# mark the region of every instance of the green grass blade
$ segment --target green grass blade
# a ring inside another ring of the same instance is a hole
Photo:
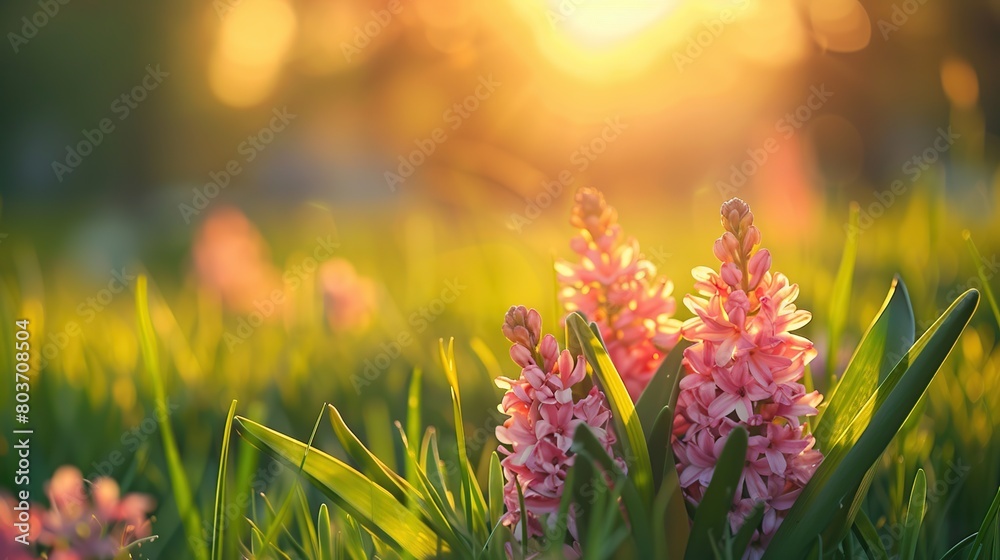
[[[682,558],[690,536],[690,525],[685,521],[688,516],[683,496],[680,490],[678,475],[671,446],[672,423],[674,415],[670,407],[664,406],[649,433],[648,446],[655,487],[657,493],[653,503],[653,515],[652,524],[654,535],[661,539],[662,549],[656,557]]]
[[[995,298],[987,276],[984,261],[968,230],[964,230],[962,234],[966,242],[973,260],[977,268],[977,273],[981,282],[984,292],[989,303],[995,320],[998,326],[1000,326],[1000,309]]]
[[[348,427],[336,407],[328,405],[331,421],[335,434],[349,456],[361,466],[363,472],[375,483],[389,492],[402,504],[409,504],[411,510],[429,524],[455,549],[460,549],[460,542],[443,512],[432,501],[430,496],[419,490],[395,472],[366,447]]]
[[[421,414],[422,416],[422,399],[421,395],[422,379],[422,370],[419,368],[415,368],[411,379],[408,393],[406,425],[406,438],[409,445],[416,446],[421,439],[422,425]],[[408,478],[412,479],[408,470]]]
[[[202,529],[201,516],[195,506],[191,489],[180,455],[172,426],[168,419],[160,423],[163,446],[174,497],[180,517],[189,536],[187,540],[195,558],[199,560],[207,560],[209,552],[202,543]],[[139,274],[136,285],[135,296],[141,351],[146,370],[151,378],[155,402],[159,410],[168,411],[164,384],[161,376],[156,334],[153,328],[149,312],[147,277]]]
[[[916,553],[917,542],[926,508],[926,497],[927,493],[926,476],[922,468],[917,470],[910,496],[903,529],[900,559],[905,560],[913,560]]]
[[[981,556],[983,552],[985,544],[990,536],[994,536],[995,530],[994,523],[1000,510],[1000,491],[999,489],[980,527],[976,538],[973,543],[968,556],[968,560],[978,560]]]
[[[827,396],[827,405],[815,421],[813,432],[817,440],[817,448],[823,450],[842,435],[864,404],[901,358],[905,358],[907,350],[912,346],[915,336],[914,318],[907,290],[901,279],[895,277],[881,308],[864,335],[839,382]]]
[[[327,505],[325,503],[320,505],[317,521],[319,560],[333,560],[335,550],[332,535],[332,529],[331,522]]]
[[[607,397],[621,446],[628,465],[628,475],[647,507],[651,505],[653,494],[652,473],[646,441],[640,419],[628,393],[600,338],[587,324],[580,313],[572,313],[567,317],[566,324],[578,340],[585,356]]]
[[[311,483],[367,529],[383,540],[407,551],[417,559],[434,558],[438,552],[438,537],[435,532],[386,490],[343,462],[321,451],[245,418],[236,417],[239,433],[252,444],[291,465],[302,464],[301,471]]]
[[[945,553],[939,560],[954,560],[960,557],[962,551],[973,543],[978,536],[978,533],[974,533],[964,538]]]
[[[713,551],[723,539],[729,525],[728,514],[732,508],[735,492],[739,483],[741,474],[745,465],[748,436],[747,431],[742,427],[736,427],[730,433],[717,462],[709,485],[701,502],[696,509],[689,542],[685,554],[685,560],[699,560],[713,557]]]
[[[755,506],[733,538],[731,548],[732,558],[742,558],[744,554],[751,542],[754,532],[759,528],[764,516],[764,503],[758,502]]]
[[[861,511],[855,518],[852,528],[854,534],[860,543],[865,553],[870,560],[888,560],[888,555],[874,526],[865,512]]]
[[[265,536],[264,543],[266,547],[272,545],[280,530],[284,529],[283,523],[292,505],[298,486],[298,481],[296,481],[291,490],[286,496],[281,506],[276,514],[273,523],[269,526]],[[299,457],[298,472],[301,473],[310,452],[313,448],[312,445],[325,411],[326,406],[325,403],[316,419],[308,441],[302,453]]]
[[[227,415],[223,437],[214,508],[213,531],[211,553],[212,560],[222,560],[224,544],[226,485],[226,475],[230,446],[230,435],[238,401],[233,400]]]
[[[643,429],[648,432],[654,424],[663,407],[667,406],[674,410],[678,392],[677,389],[679,381],[683,374],[682,367],[682,362],[684,350],[693,343],[682,339],[671,351],[661,364],[640,396],[635,405],[636,411]],[[655,466],[652,473],[656,475]]]
[[[605,451],[601,444],[588,426],[582,424],[577,427],[571,449],[581,456],[589,457],[602,467],[604,473],[610,473],[613,480],[614,490],[620,494],[628,519],[632,521],[631,531],[634,538],[638,558],[653,558],[654,546],[649,519],[649,511],[633,483]],[[617,500],[612,500],[609,508],[615,510],[613,521],[617,524],[623,523]]]
[[[468,460],[459,384],[454,352],[454,339],[451,338],[446,350],[443,339],[439,339],[439,350],[448,381],[451,387],[454,419],[456,434],[458,464],[462,483],[463,506],[467,525],[471,531],[484,541],[488,537],[489,529],[484,522],[488,509],[484,496]]]
[[[850,204],[848,232],[839,267],[835,278],[829,303],[828,316],[828,326],[829,344],[826,359],[825,373],[828,381],[828,388],[834,385],[836,361],[840,341],[849,313],[854,271],[857,256],[860,233],[859,225],[860,207],[855,201]]]
[[[515,486],[518,494],[518,504],[521,520],[519,524],[521,528],[520,535],[520,539],[522,558],[526,558],[528,554],[528,524],[525,519],[526,515],[526,508],[522,488],[520,482],[515,482]]]
[[[978,291],[970,290],[957,299],[914,345],[905,359],[892,372],[860,410],[844,434],[823,451],[826,456],[801,494],[771,542],[765,554],[765,559],[798,557],[807,552],[816,537],[830,523],[830,511],[843,506],[845,501],[854,498],[847,494],[859,486],[866,473],[887,447],[952,349],[974,313],[979,301]]]
[[[489,522],[492,527],[498,524],[503,513],[504,507],[503,499],[504,477],[499,458],[495,451],[491,454],[489,472]]]

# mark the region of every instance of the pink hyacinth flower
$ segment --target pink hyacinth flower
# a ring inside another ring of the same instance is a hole
[[[155,507],[152,497],[135,493],[121,496],[118,485],[112,478],[100,477],[91,484],[89,496],[81,472],[73,466],[63,466],[57,470],[46,486],[46,491],[50,504],[50,509],[42,514],[38,542],[50,548],[49,558],[53,560],[83,558],[114,558],[121,550],[137,540],[150,536],[151,526],[148,515]]]
[[[573,389],[586,377],[586,363],[582,356],[572,356],[568,350],[560,351],[554,335],[541,336],[541,318],[536,310],[521,306],[509,308],[502,331],[513,344],[510,351],[513,361],[522,368],[518,379],[499,377],[496,385],[507,390],[498,409],[508,417],[496,430],[505,478],[504,501],[507,510],[501,520],[505,526],[510,527],[518,541],[522,538],[522,524],[526,523],[529,540],[545,535],[543,523],[555,524],[567,474],[575,459],[570,449],[576,429],[581,425],[587,425],[610,456],[616,439],[610,427],[611,413],[604,393],[594,385],[584,396],[574,398]],[[571,516],[567,521],[568,531],[575,543],[563,549],[568,558],[579,557],[575,519]],[[525,511],[520,510],[518,485],[523,495]],[[625,470],[624,460],[616,459],[620,467]]]
[[[677,304],[671,295],[673,288],[671,281],[657,278],[655,265],[641,256],[636,239],[624,235],[613,207],[607,205],[601,192],[593,189],[581,189],[576,195],[570,223],[579,229],[579,234],[571,240],[571,247],[579,256],[579,262],[557,262],[556,271],[561,288],[560,300],[568,312],[579,311],[589,320],[597,323],[612,360],[619,372],[633,401],[636,401],[663,360],[679,339],[680,322],[672,319]]]
[[[790,332],[806,324],[812,316],[794,305],[799,289],[782,274],[770,272],[771,254],[765,249],[758,249],[761,237],[747,203],[734,198],[722,205],[722,224],[726,231],[714,244],[713,251],[721,263],[718,271],[703,266],[692,270],[698,295],[687,295],[683,302],[696,315],[682,325],[681,335],[695,343],[684,352],[685,376],[681,379],[672,442],[681,484],[687,500],[698,505],[711,479],[715,463],[730,431],[736,426],[744,426],[750,434],[747,455],[730,516],[731,530],[736,531],[757,503],[764,503],[764,518],[743,558],[759,558],[824,456],[814,448],[815,440],[806,430],[801,418],[815,415],[822,396],[816,391],[808,393],[800,382],[806,365],[817,355],[811,341]]]

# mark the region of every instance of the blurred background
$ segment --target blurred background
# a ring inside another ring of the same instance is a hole
[[[678,298],[691,289],[690,268],[712,264],[720,202],[737,195],[751,203],[776,268],[801,285],[800,307],[814,311],[814,321],[803,330],[841,371],[897,272],[910,288],[920,333],[957,295],[999,271],[1000,2],[920,0],[660,0],[504,0],[492,3],[444,0],[206,0],[165,3],[77,0],[6,2],[0,9],[8,46],[3,49],[0,245],[4,341],[12,340],[13,318],[32,318],[36,366],[37,489],[58,465],[71,462],[90,474],[123,449],[125,461],[106,468],[129,489],[150,492],[160,501],[151,558],[183,555],[184,537],[171,499],[156,428],[135,444],[124,436],[154,413],[150,385],[142,372],[132,292],[137,274],[148,273],[175,429],[202,508],[210,506],[225,411],[235,397],[242,413],[304,439],[324,402],[335,403],[365,440],[390,451],[413,367],[424,369],[426,401],[448,395],[437,357],[437,338],[455,336],[470,433],[481,435],[472,458],[489,457],[499,395],[490,378],[511,370],[499,326],[510,304],[537,307],[551,330],[559,328],[553,259],[571,257],[569,211],[577,187],[599,187],[661,274],[673,280]],[[873,494],[882,500],[879,530],[890,536],[915,469],[922,466],[944,488],[929,510],[926,550],[939,555],[981,518],[1000,476],[997,442],[997,325],[984,304],[928,396],[923,415],[887,455]],[[850,318],[837,347],[827,345],[830,292],[845,241],[850,201],[860,204],[859,245]],[[0,418],[1,489],[11,481],[9,418]],[[428,410],[425,422],[447,429],[451,412]],[[968,228],[983,257],[971,258],[960,233]],[[330,430],[320,430],[317,443],[336,450]],[[957,483],[945,474],[965,464]],[[240,461],[265,462],[247,450]],[[14,398],[4,383],[4,407]]]

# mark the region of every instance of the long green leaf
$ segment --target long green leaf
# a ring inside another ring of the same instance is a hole
[[[271,546],[278,534],[280,530],[284,529],[284,520],[288,512],[291,508],[296,492],[299,490],[298,479],[293,484],[291,491],[287,494],[268,529],[265,534],[264,543],[265,547]],[[309,439],[302,454],[298,460],[297,472],[301,473],[309,453],[313,449],[312,445],[326,409],[325,402],[314,423]]]
[[[336,407],[328,405],[332,426],[339,441],[351,458],[361,465],[362,469],[373,482],[385,489],[403,504],[409,504],[411,510],[418,515],[426,522],[433,526],[436,532],[450,544],[453,549],[462,549],[461,543],[443,512],[426,493],[420,491],[395,472],[366,447],[346,424]]]
[[[605,451],[601,444],[588,426],[582,424],[577,427],[571,449],[580,455],[594,459],[603,469],[605,473],[610,473],[613,480],[614,489],[621,494],[622,502],[628,515],[628,519],[635,520],[631,527],[638,558],[651,558],[654,553],[653,540],[650,526],[642,521],[648,519],[648,509],[639,494],[633,483]],[[614,522],[623,523],[616,500],[610,506],[615,512]]]
[[[927,492],[925,472],[919,468],[915,477],[910,496],[903,529],[900,559],[905,560],[911,560],[915,557],[917,542],[926,508],[926,496]]]
[[[874,526],[866,514],[862,511],[856,517],[851,529],[858,539],[864,551],[870,560],[888,560],[888,554],[884,547]]]
[[[677,389],[679,381],[683,374],[682,365],[684,350],[692,344],[689,340],[681,340],[666,357],[652,377],[636,403],[635,407],[643,429],[648,432],[653,426],[664,406],[669,406],[672,410],[676,410]],[[656,472],[654,467],[654,477]]]
[[[195,558],[199,560],[208,559],[208,551],[202,542],[202,529],[201,516],[195,506],[191,489],[178,448],[171,423],[168,419],[160,423],[160,430],[174,497],[180,517],[189,536],[187,540]],[[156,406],[163,411],[167,411],[167,401],[163,380],[161,375],[156,334],[153,328],[149,312],[147,279],[145,275],[139,275],[136,285],[135,298],[141,350],[145,367],[151,379]]]
[[[490,524],[494,526],[498,524],[503,513],[504,506],[503,499],[504,477],[499,457],[495,451],[491,454],[489,470],[489,502]]]
[[[326,503],[320,505],[317,521],[319,560],[333,560],[334,556],[334,547],[333,543],[331,521]]]
[[[659,550],[657,557],[682,559],[690,534],[690,527],[688,523],[679,521],[687,518],[687,512],[683,496],[680,490],[679,480],[671,445],[672,424],[674,415],[670,407],[664,406],[649,433],[648,448],[650,452],[650,460],[657,494],[653,504],[653,516],[652,525],[655,536],[659,538]]]
[[[446,350],[443,339],[439,339],[439,350],[445,371],[451,390],[457,447],[457,456],[462,484],[462,494],[461,499],[467,527],[484,541],[488,536],[488,530],[484,521],[488,509],[481,489],[475,477],[468,460],[458,377],[454,353],[454,339],[451,338]]]
[[[849,314],[853,277],[859,242],[859,225],[860,207],[856,202],[852,202],[849,210],[848,233],[840,263],[834,282],[829,304],[828,315],[828,333],[829,337],[825,371],[827,380],[832,382],[835,377],[835,369],[840,340]]]
[[[860,410],[844,434],[823,451],[826,456],[801,494],[771,542],[764,556],[768,560],[802,556],[813,545],[815,538],[830,523],[830,512],[844,506],[844,501],[853,498],[848,494],[858,487],[867,471],[884,451],[954,346],[978,305],[979,293],[970,289],[955,301],[910,350],[907,357],[892,372]]]
[[[953,560],[959,557],[962,551],[966,548],[972,545],[972,544],[978,536],[978,533],[974,533],[964,538],[945,553],[939,560]]]
[[[764,506],[763,502],[758,502],[749,514],[733,539],[731,548],[732,554],[731,558],[742,558],[745,552],[749,546],[755,531],[759,528],[764,516]]]
[[[978,275],[982,285],[983,290],[990,305],[995,320],[998,326],[1000,326],[1000,308],[998,305],[989,283],[990,277],[987,276],[985,262],[971,237],[971,233],[965,229],[962,234],[964,239],[966,240],[967,246],[976,266]]]
[[[647,446],[640,419],[621,378],[612,362],[600,337],[590,328],[580,313],[572,313],[566,318],[567,328],[571,330],[579,341],[585,356],[608,399],[616,429],[628,466],[628,476],[633,482],[641,498],[648,507],[653,497],[652,473]]]
[[[985,543],[987,542],[988,538],[992,536],[996,539],[994,523],[1000,510],[1000,491],[999,489],[982,523],[968,555],[968,560],[978,560],[982,555]]]
[[[294,466],[305,456],[302,471],[309,481],[367,529],[383,540],[407,551],[418,559],[437,557],[438,552],[438,535],[389,492],[343,462],[315,448],[306,453],[307,445],[243,417],[236,417],[239,433],[253,445]]]
[[[728,515],[733,506],[734,498],[746,460],[748,437],[747,431],[742,427],[736,427],[730,433],[717,462],[709,485],[705,492],[702,500],[695,512],[690,538],[685,555],[685,560],[699,560],[713,557],[713,548],[717,548],[727,531],[729,524]]]
[[[225,519],[224,519],[226,492],[226,475],[230,446],[230,437],[237,404],[237,400],[233,400],[227,415],[223,437],[219,471],[217,479],[213,526],[213,532],[211,554],[212,560],[222,560],[223,556]]]
[[[813,433],[817,440],[817,448],[822,450],[841,437],[866,402],[900,359],[906,358],[906,352],[912,346],[915,336],[914,317],[905,285],[898,276],[892,282],[888,293],[879,311],[864,335],[839,382],[826,398],[827,405],[814,423]]]

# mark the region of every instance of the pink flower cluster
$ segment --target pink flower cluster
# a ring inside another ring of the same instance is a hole
[[[48,560],[84,560],[117,558],[123,549],[138,540],[150,536],[151,524],[147,516],[154,508],[153,499],[145,495],[133,493],[121,497],[118,485],[113,479],[100,477],[91,484],[89,496],[81,472],[73,466],[63,466],[58,469],[45,487],[51,507],[47,510],[35,505],[30,506],[32,522],[28,539],[31,545],[41,544],[47,551]],[[14,542],[5,531],[0,531],[5,540],[0,546],[0,553],[6,553],[13,560],[34,558],[33,547]],[[16,518],[13,500],[1,500],[0,505],[0,521]],[[14,527],[5,522],[3,528]]]
[[[609,425],[611,415],[604,393],[594,386],[582,397],[574,399],[574,389],[586,376],[586,363],[582,356],[573,357],[567,349],[560,352],[554,335],[541,336],[541,318],[537,311],[520,306],[509,308],[502,331],[513,344],[510,351],[513,361],[523,369],[517,379],[501,377],[496,380],[497,386],[506,389],[499,410],[509,417],[496,431],[505,476],[504,499],[507,512],[502,519],[504,525],[512,528],[516,539],[522,536],[522,523],[526,523],[529,539],[544,535],[543,518],[558,511],[566,476],[575,459],[570,449],[575,431],[579,425],[588,425],[610,456],[616,439]],[[568,531],[575,541],[578,535],[572,516],[567,520]],[[523,495],[526,512],[519,511],[518,485]],[[578,552],[578,546],[566,546],[565,554],[575,556]],[[557,523],[553,514],[546,521],[551,524]],[[618,463],[624,469],[624,461]]]
[[[641,256],[637,241],[631,237],[626,237],[617,221],[617,213],[597,190],[584,188],[577,193],[570,223],[581,230],[571,241],[571,247],[580,257],[579,263],[557,262],[556,269],[561,288],[560,300],[568,312],[578,311],[598,324],[610,356],[621,376],[632,399],[636,401],[663,360],[679,339],[680,322],[670,318],[676,312],[676,302],[672,296],[673,284],[665,279],[657,279],[655,266]]]
[[[806,432],[800,417],[815,415],[822,396],[816,391],[808,393],[800,382],[806,365],[817,355],[811,341],[791,333],[811,320],[811,314],[794,306],[799,289],[782,274],[770,272],[771,256],[766,249],[756,250],[761,238],[748,205],[740,199],[732,199],[722,205],[722,224],[726,231],[714,244],[714,254],[722,263],[719,272],[702,266],[692,270],[700,297],[686,295],[685,304],[696,316],[683,323],[682,336],[696,342],[684,352],[685,375],[681,380],[672,442],[681,484],[687,499],[696,505],[703,497],[728,434],[736,426],[745,426],[750,434],[747,455],[730,520],[734,532],[757,502],[764,502],[765,516],[745,557],[759,558],[793,503],[824,457],[814,446],[816,440]]]

